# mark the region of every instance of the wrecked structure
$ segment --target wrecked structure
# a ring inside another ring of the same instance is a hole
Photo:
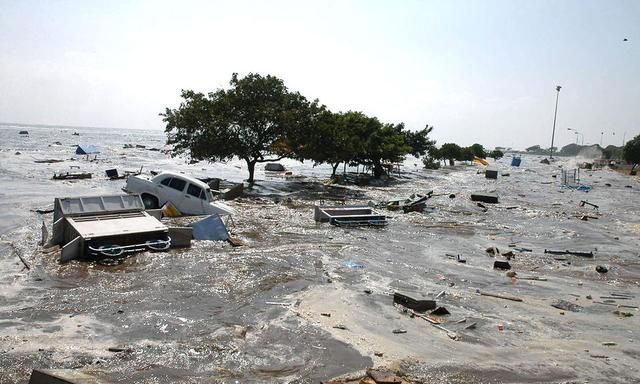
[[[144,206],[139,195],[114,195],[110,196],[97,196],[56,198],[54,202],[54,218],[52,236],[52,243],[61,245],[61,254],[60,261],[65,262],[75,259],[113,257],[128,253],[150,250],[158,251],[169,249],[171,242],[167,227],[144,210]]]

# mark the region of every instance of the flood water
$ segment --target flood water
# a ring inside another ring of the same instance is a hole
[[[560,186],[560,170],[574,168],[580,159],[562,158],[550,165],[540,164],[540,157],[524,156],[521,167],[510,167],[510,156],[494,163],[502,174],[497,180],[485,179],[482,166],[461,166],[434,171],[422,170],[419,160],[410,159],[387,186],[326,186],[330,167],[283,160],[292,177],[256,170],[257,185],[241,198],[228,202],[238,211],[228,229],[246,244],[238,248],[222,242],[193,242],[192,248],[161,253],[139,253],[116,267],[83,262],[58,263],[56,253],[48,254],[38,247],[43,220],[50,231],[53,215],[34,212],[53,208],[53,198],[120,193],[125,181],[109,181],[104,174],[105,169],[184,172],[197,177],[217,177],[240,183],[248,175],[243,161],[191,164],[152,149],[165,149],[165,135],[160,131],[19,127],[0,126],[0,333],[0,383],[27,383],[32,369],[78,369],[118,383],[315,382],[373,366],[390,364],[420,382],[480,383],[485,382],[633,382],[640,378],[639,314],[640,276],[640,184],[637,179],[607,169],[581,172],[581,182],[592,187],[588,193]],[[348,204],[363,204],[434,190],[424,212],[407,213],[384,211],[390,217],[387,228],[340,228],[313,221],[313,205],[345,198]],[[459,336],[457,341],[419,318],[411,318],[393,308],[391,296],[396,290],[429,299],[444,291],[438,300],[452,315],[442,317],[443,325]],[[486,253],[488,246],[515,253],[509,262],[518,275],[515,279],[492,267],[495,260],[507,260]],[[92,171],[92,179],[68,181],[51,180],[54,171]],[[95,162],[74,154],[76,144],[96,144],[102,151]],[[468,197],[475,191],[499,194],[500,204],[479,206]],[[593,252],[594,258],[546,254],[545,249]],[[581,306],[580,312],[553,308],[553,300],[564,300]],[[477,290],[522,298],[517,302],[479,295]],[[606,275],[595,271],[596,264],[608,267]],[[122,148],[126,144],[144,144],[145,148]],[[65,160],[57,163],[35,163],[47,159]],[[464,265],[448,254],[466,257]],[[584,200],[598,205],[598,209],[579,203]],[[615,309],[633,315],[628,317],[613,313]],[[27,271],[18,255],[30,265]]]

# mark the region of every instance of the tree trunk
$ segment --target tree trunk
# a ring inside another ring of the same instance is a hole
[[[449,164],[450,166],[454,166],[454,160],[453,159],[449,159]]]
[[[337,167],[338,167],[340,163],[339,162],[337,163],[332,164],[332,176],[330,177],[335,178],[336,174]]]
[[[376,179],[380,179],[385,173],[384,169],[379,161],[374,161],[373,164],[373,168],[374,178]]]
[[[247,158],[245,158],[245,160],[247,164],[249,173],[249,177],[247,181],[250,185],[254,183],[254,174],[256,162],[256,160],[251,160]]]

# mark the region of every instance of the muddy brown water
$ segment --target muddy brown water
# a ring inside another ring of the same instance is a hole
[[[638,310],[621,308],[635,316],[621,318],[613,313],[617,304],[640,306],[640,236],[638,179],[605,170],[582,172],[582,182],[594,188],[587,193],[561,187],[556,177],[562,168],[574,168],[576,159],[561,159],[550,166],[539,164],[540,157],[524,156],[521,168],[509,167],[510,157],[497,162],[500,171],[511,175],[488,180],[473,165],[427,172],[414,165],[416,159],[405,162],[404,172],[387,185],[363,187],[329,187],[324,184],[330,169],[291,161],[284,164],[300,179],[258,170],[258,183],[246,196],[230,203],[238,210],[228,228],[246,244],[240,248],[217,242],[194,242],[193,248],[162,253],[141,253],[116,266],[77,262],[60,265],[54,255],[36,251],[42,220],[50,227],[52,216],[32,211],[52,207],[53,197],[118,193],[124,181],[106,181],[105,168],[184,171],[199,177],[220,177],[237,182],[247,175],[242,162],[191,164],[148,148],[164,148],[162,132],[78,130],[30,127],[28,137],[18,136],[19,127],[0,127],[0,208],[4,214],[0,227],[0,383],[25,383],[34,368],[76,368],[118,382],[162,383],[249,382],[314,382],[381,364],[395,366],[415,381],[463,383],[490,382],[632,382],[639,378]],[[313,204],[346,196],[347,203],[362,204],[431,190],[440,195],[429,200],[425,212],[404,213],[387,211],[390,223],[385,229],[341,228],[313,222]],[[451,312],[442,322],[461,337],[455,342],[433,327],[396,311],[390,297],[395,290],[426,298],[445,292],[437,301]],[[519,277],[539,277],[545,281],[513,279],[492,268],[495,258],[484,252],[488,246],[511,251],[514,245],[534,252],[517,252],[510,262]],[[95,174],[92,179],[72,182],[50,180],[53,171],[73,166]],[[103,153],[93,162],[73,154],[73,143],[99,144]],[[483,209],[468,198],[472,192],[496,192],[501,202]],[[545,254],[543,249],[593,251],[595,258]],[[549,304],[558,298],[582,305],[582,312],[560,311]],[[521,297],[521,303],[479,296],[477,290]],[[63,163],[34,163],[34,159],[63,158]],[[629,295],[630,299],[605,302],[613,294]],[[598,210],[578,204],[584,199],[600,206]],[[609,267],[607,275],[594,271],[599,264]],[[32,269],[25,270],[17,255],[23,256]],[[464,265],[446,254],[465,256]],[[392,334],[394,328],[407,329],[407,334]],[[123,149],[129,143],[148,147]],[[582,215],[598,217],[583,222]],[[476,329],[464,328],[475,321]],[[334,328],[339,321],[346,329]]]

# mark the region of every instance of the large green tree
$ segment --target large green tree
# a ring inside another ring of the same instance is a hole
[[[349,111],[338,115],[337,122],[339,128],[341,140],[346,140],[340,148],[341,160],[352,164],[362,164],[373,168],[374,177],[378,178],[387,173],[383,164],[400,161],[405,155],[411,151],[411,147],[406,143],[403,123],[395,125],[381,123],[377,118],[367,116],[361,112]]]
[[[298,93],[289,91],[282,80],[271,75],[263,76],[251,73],[241,79],[235,72],[230,80],[230,89],[222,89],[206,94],[185,90],[181,91],[183,100],[177,109],[167,109],[161,114],[166,125],[168,143],[174,146],[173,155],[185,154],[195,160],[222,161],[228,160],[236,156],[246,161],[249,173],[248,181],[253,184],[255,163],[275,161],[287,156],[296,157],[297,149],[291,147],[290,138],[293,132],[298,132],[313,120],[312,111],[321,109]]]
[[[488,154],[488,157],[490,157],[496,160],[498,160],[503,157],[504,157],[504,153],[500,150],[496,149],[494,150]]]
[[[469,147],[469,151],[471,152],[473,156],[483,159],[485,159],[487,156],[486,150],[484,148],[481,144],[475,143]],[[469,160],[473,160],[473,157],[472,159]]]
[[[631,164],[640,164],[640,135],[638,135],[624,145],[623,152],[623,156],[624,160]]]
[[[444,143],[437,152],[439,159],[448,160],[450,165],[454,166],[454,160],[463,160],[463,149],[458,145],[454,143]]]
[[[335,114],[328,110],[323,106],[312,105],[312,113],[310,114],[313,118],[304,128],[289,138],[291,142],[290,147],[295,149],[296,157],[303,159],[310,159],[316,164],[326,163],[331,165],[332,169],[332,177],[334,177],[339,164],[345,162],[349,162],[354,158],[358,142],[358,138],[353,138],[347,114],[341,113]]]
[[[404,124],[401,123],[402,131],[404,135],[406,144],[411,148],[410,152],[413,156],[418,157],[423,156],[428,153],[431,149],[435,147],[435,140],[429,140],[429,134],[433,131],[433,126],[426,125],[423,129],[418,131],[414,131],[404,130]]]

